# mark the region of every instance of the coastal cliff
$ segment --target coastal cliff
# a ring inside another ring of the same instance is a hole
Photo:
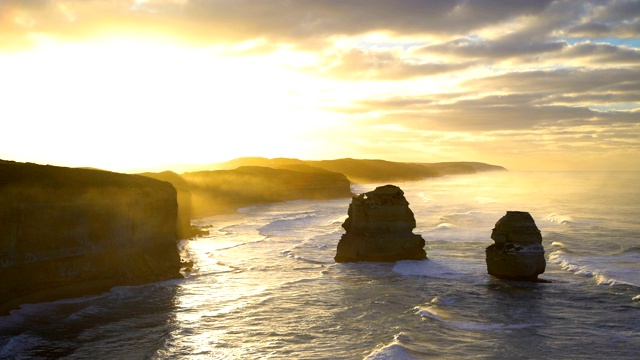
[[[192,194],[189,188],[189,184],[177,173],[170,171],[165,171],[158,173],[144,173],[138,174],[144,176],[171,183],[173,185],[177,192],[178,213],[176,221],[177,229],[177,239],[185,239],[193,236],[191,225],[192,211]]]
[[[180,277],[180,259],[176,247],[177,194],[173,186],[168,183],[140,176],[120,174],[97,170],[79,169],[0,161],[0,276],[0,315],[24,303],[39,302],[102,292],[119,285],[133,285]]]

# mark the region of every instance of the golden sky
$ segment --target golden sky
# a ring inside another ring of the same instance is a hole
[[[307,159],[363,158],[421,162],[478,161],[502,165],[512,170],[640,170],[640,1],[618,0],[503,1],[353,0],[0,0],[0,159],[69,166],[90,166],[119,171],[173,163],[211,163],[243,156],[288,157]]]

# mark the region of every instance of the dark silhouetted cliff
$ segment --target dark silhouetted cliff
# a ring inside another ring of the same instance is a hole
[[[0,315],[21,304],[51,300],[101,292],[118,285],[132,285],[180,277],[180,259],[176,247],[176,224],[177,210],[176,191],[171,184],[141,176],[121,174],[98,170],[78,169],[0,161],[0,268]]]

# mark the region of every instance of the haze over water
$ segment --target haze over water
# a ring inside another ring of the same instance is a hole
[[[197,220],[197,224],[210,226],[211,235],[181,242],[181,250],[197,264],[185,279],[134,287],[118,287],[103,295],[25,306],[0,319],[0,358],[14,357],[87,359],[92,358],[299,359],[552,358],[635,359],[640,353],[640,228],[640,172],[574,172],[568,173],[496,172],[397,183],[404,191],[417,220],[415,232],[424,235],[429,260],[391,263],[360,263],[336,264],[333,260],[350,199],[319,201],[304,200],[245,208],[238,213]],[[542,231],[548,270],[540,276],[552,283],[523,283],[495,280],[485,273],[484,248],[494,242],[490,238],[492,226],[508,210],[529,211]],[[378,184],[353,185],[355,194],[373,190]]]

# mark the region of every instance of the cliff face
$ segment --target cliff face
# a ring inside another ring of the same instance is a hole
[[[165,171],[160,173],[141,173],[140,175],[171,183],[177,191],[178,210],[177,221],[177,235],[178,239],[184,239],[192,237],[191,226],[191,220],[192,216],[191,212],[192,206],[192,195],[189,189],[189,185],[179,174],[169,171]]]
[[[177,210],[176,191],[171,184],[139,176],[84,169],[75,169],[0,161],[0,278],[0,314],[23,303],[37,302],[101,292],[118,285],[131,285],[179,277],[180,261],[175,242]]]
[[[342,225],[346,232],[339,241],[335,258],[335,262],[355,262],[360,261],[393,262],[400,260],[420,260],[426,258],[425,241],[421,236],[411,233],[416,225],[416,221],[402,190],[398,187],[393,185],[385,185],[377,188],[373,191],[353,197],[348,210],[348,217]]]

